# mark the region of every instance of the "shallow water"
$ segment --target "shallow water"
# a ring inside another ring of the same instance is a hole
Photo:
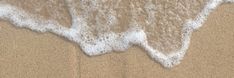
[[[166,67],[171,67],[179,63],[179,62],[183,57],[189,45],[190,37],[193,31],[201,26],[211,11],[224,2],[233,2],[233,0],[80,0],[78,1],[72,0],[7,0],[2,0],[0,6],[0,19],[12,22],[16,26],[27,28],[37,31],[42,32],[51,32],[64,37],[79,44],[84,52],[88,55],[99,55],[115,51],[124,51],[133,45],[137,45],[144,48],[153,59],[159,62]],[[188,21],[191,19],[193,21]]]

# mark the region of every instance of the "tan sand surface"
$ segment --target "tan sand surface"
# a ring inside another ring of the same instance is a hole
[[[191,44],[187,53],[182,63],[175,67],[170,69],[163,68],[160,64],[156,63],[152,60],[146,55],[145,51],[137,47],[130,48],[128,51],[124,52],[116,53],[112,53],[104,55],[99,56],[91,57],[86,56],[79,48],[79,46],[63,38],[50,33],[38,33],[27,29],[23,29],[14,27],[9,23],[2,21],[0,23],[0,78],[230,78],[234,77],[234,19],[234,5],[232,4],[220,6],[216,11],[211,14],[206,22],[201,29],[193,33]]]

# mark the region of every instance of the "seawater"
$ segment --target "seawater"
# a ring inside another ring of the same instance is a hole
[[[169,68],[179,64],[188,49],[192,32],[200,28],[206,20],[208,15],[219,6],[224,3],[230,3],[234,2],[234,0],[26,0],[28,1],[20,0],[0,0],[0,19],[2,20],[11,22],[15,26],[30,29],[34,31],[41,32],[50,32],[60,36],[62,36],[78,44],[85,53],[90,56],[100,55],[112,52],[126,51],[130,47],[134,45],[138,46],[144,49],[149,56],[154,60],[160,63],[165,67]]]

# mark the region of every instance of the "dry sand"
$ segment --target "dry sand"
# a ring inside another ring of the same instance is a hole
[[[150,59],[143,50],[137,47],[130,48],[128,51],[119,53],[113,53],[99,56],[91,57],[86,56],[79,48],[77,45],[63,38],[54,35],[50,33],[38,33],[25,29],[18,28],[14,27],[9,23],[2,21],[0,23],[0,78],[159,78],[157,77],[164,78],[230,78],[234,77],[234,36],[234,5],[232,4],[220,6],[216,11],[211,14],[206,22],[201,29],[193,33],[191,44],[187,53],[182,63],[175,67],[170,69],[165,69],[159,64]]]

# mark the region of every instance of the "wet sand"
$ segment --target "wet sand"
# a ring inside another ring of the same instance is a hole
[[[145,52],[145,51],[137,47],[131,47],[128,51],[122,52],[112,53],[104,55],[92,57],[87,56],[80,50],[78,45],[71,42],[65,39],[50,33],[39,33],[26,29],[17,28],[13,26],[9,23],[2,21],[0,23],[0,77],[3,78],[154,78],[156,77],[169,78],[173,77],[178,78],[230,78],[234,76],[234,43],[233,45],[234,37],[234,4],[227,4],[219,7],[216,11],[211,14],[205,24],[200,29],[193,33],[191,44],[187,53],[184,58],[179,65],[174,67],[175,68],[167,69],[163,68],[160,64],[150,59]]]

